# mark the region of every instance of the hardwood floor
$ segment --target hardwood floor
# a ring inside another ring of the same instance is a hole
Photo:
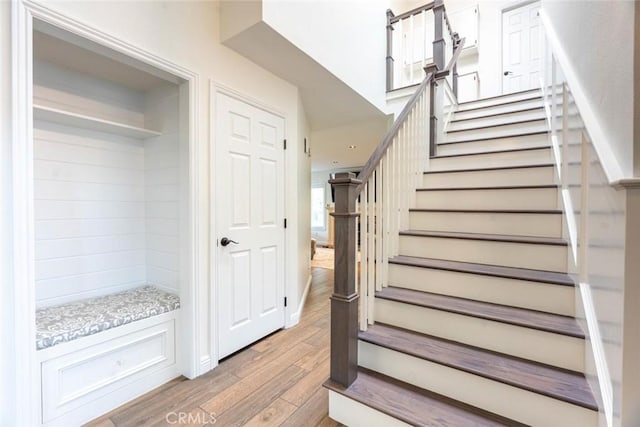
[[[322,385],[329,375],[329,329],[330,323],[329,300],[333,287],[333,270],[314,268],[312,284],[300,323],[291,329],[279,331],[222,361],[216,369],[193,380],[179,378],[87,424],[88,427],[171,426],[276,426],[305,427],[318,426],[327,427],[340,425],[328,417],[328,392]]]

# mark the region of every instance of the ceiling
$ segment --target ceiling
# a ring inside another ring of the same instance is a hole
[[[326,171],[341,168],[349,168],[363,166],[384,136],[388,128],[388,119],[385,117],[380,119],[358,122],[343,126],[312,131],[311,137],[312,171]]]

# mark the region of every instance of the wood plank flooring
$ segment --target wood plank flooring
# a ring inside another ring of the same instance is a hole
[[[103,416],[85,425],[89,427],[171,426],[274,426],[307,427],[318,426],[327,427],[340,425],[328,417],[328,392],[322,385],[329,375],[329,297],[333,288],[333,270],[314,268],[312,272],[312,283],[300,323],[291,329],[279,331],[222,361],[216,369],[193,380],[178,378]],[[215,425],[209,416],[215,412]],[[182,421],[176,417],[184,413]]]

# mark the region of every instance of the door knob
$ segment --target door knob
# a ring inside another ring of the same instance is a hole
[[[511,71],[504,71],[503,75],[506,76],[514,73]]]
[[[220,243],[223,247],[228,245],[230,243],[238,244],[239,243],[235,241],[227,238],[228,237],[223,237],[220,241]]]

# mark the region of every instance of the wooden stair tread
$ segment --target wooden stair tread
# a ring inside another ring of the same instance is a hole
[[[552,163],[547,163],[543,164],[519,165],[506,166],[490,167],[469,168],[463,169],[438,170],[434,171],[428,171],[422,173],[426,175],[448,173],[476,172],[492,171],[499,170],[527,169],[538,168],[546,168],[556,166]]]
[[[498,353],[440,338],[382,324],[369,325],[368,331],[359,333],[360,340],[384,347],[456,369],[477,375],[546,396],[596,411],[598,408],[591,389],[583,374],[562,369]]]
[[[468,213],[486,213],[509,214],[550,214],[559,215],[563,213],[563,211],[555,209],[545,210],[519,209],[455,209],[433,208],[410,208],[409,211],[412,212],[445,212]]]
[[[526,99],[538,99],[542,100],[542,96],[540,94],[540,89],[536,88],[532,89],[528,89],[520,91],[512,92],[507,94],[503,94],[486,97],[468,101],[460,102],[457,105],[462,106],[470,104],[493,99],[505,98],[513,96],[527,93],[531,92],[533,96],[533,94],[538,93],[538,94]],[[521,100],[515,101],[510,101],[511,102],[520,102]],[[482,108],[487,108],[485,107],[479,107]]]
[[[437,146],[443,146],[447,145],[460,144],[471,143],[481,141],[496,140],[510,138],[514,138],[538,135],[548,134],[550,132],[547,130],[543,131],[525,132],[522,133],[504,135],[500,136],[493,136],[476,138],[472,138],[454,141],[443,141],[437,142]],[[539,146],[534,147],[536,148],[541,148],[550,147],[550,144]],[[473,154],[484,153],[486,152],[479,152]]]
[[[405,256],[396,256],[389,259],[390,263],[424,268],[428,268],[497,277],[538,282],[568,286],[575,286],[574,282],[569,275],[562,273],[528,269],[472,263],[457,261]]]
[[[461,427],[490,426],[525,426],[522,424],[475,407],[409,384],[359,366],[357,379],[347,389],[329,380],[324,384],[327,388],[409,424],[417,426],[434,427],[446,427],[457,426]]]
[[[432,159],[444,158],[459,157],[481,155],[507,153],[540,150],[545,149],[549,149],[552,147],[547,144],[543,145],[523,148],[505,149],[479,152],[463,153],[451,154],[439,155],[433,156]],[[498,139],[493,137],[488,139]]]
[[[451,123],[456,123],[473,120],[480,120],[488,118],[496,117],[504,115],[521,113],[535,111],[544,111],[544,106],[540,104],[540,106],[521,109],[511,111],[507,111],[498,113],[494,113],[486,115],[468,118],[462,119],[453,119],[448,122]],[[455,111],[454,116],[455,118]]]
[[[441,238],[447,238],[471,240],[477,240],[498,242],[519,243],[541,244],[559,246],[567,246],[567,242],[561,238],[530,236],[507,235],[480,233],[457,232],[441,231],[415,230],[406,230],[399,233],[402,236],[432,237]]]
[[[499,190],[522,189],[546,189],[553,188],[557,189],[559,187],[555,184],[546,184],[544,185],[530,185],[508,186],[496,186],[474,187],[454,187],[432,188],[417,188],[416,191],[420,192],[449,191],[472,190]]]
[[[469,107],[465,104],[470,104],[476,102],[483,101],[479,100],[470,101],[458,104],[458,109],[453,113],[463,112],[474,111],[493,108],[498,107],[502,107],[507,105],[539,100],[543,102],[542,98],[539,96],[532,96],[530,97],[502,102],[498,102],[494,104],[485,105],[483,106]],[[494,98],[498,98],[502,96],[495,96],[497,97],[487,98],[482,100],[488,100]]]
[[[483,129],[497,128],[506,126],[533,123],[539,122],[546,123],[546,118],[539,118],[537,119],[527,119],[518,121],[485,125],[477,126],[463,129],[459,129],[449,130],[445,132],[448,134],[452,134],[461,132],[465,132],[478,130]]]
[[[584,332],[573,317],[566,316],[521,308],[478,301],[451,296],[389,286],[375,293],[376,298],[384,299],[417,306],[469,316],[562,335],[584,339]]]

